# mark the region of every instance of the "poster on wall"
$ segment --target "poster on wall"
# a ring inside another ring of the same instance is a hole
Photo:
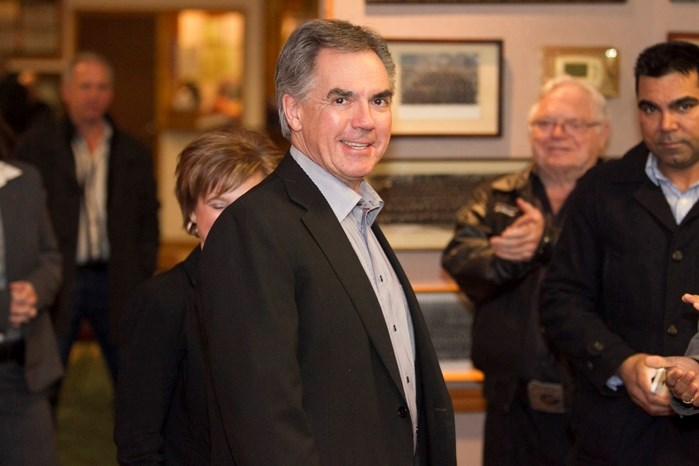
[[[502,68],[502,41],[496,40],[485,41],[389,40],[388,44],[396,65],[396,87],[392,103],[393,115],[392,135],[465,136],[500,136]]]

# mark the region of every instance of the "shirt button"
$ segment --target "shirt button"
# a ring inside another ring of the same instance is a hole
[[[398,415],[403,418],[407,417],[409,414],[409,409],[405,406],[400,406],[398,409]]]
[[[673,324],[672,324],[667,328],[666,332],[668,335],[672,335],[673,336],[678,334],[678,330],[676,326]]]
[[[673,252],[671,257],[672,257],[673,260],[678,262],[682,260],[683,260],[683,254],[681,250],[677,250]]]

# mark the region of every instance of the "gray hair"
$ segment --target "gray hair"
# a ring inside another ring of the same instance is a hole
[[[86,63],[96,63],[104,67],[107,72],[110,84],[113,84],[114,78],[114,72],[113,67],[109,61],[102,55],[98,53],[90,51],[83,51],[74,55],[63,70],[62,77],[62,82],[65,83],[70,82],[73,78],[75,69],[79,64]]]
[[[608,115],[606,99],[601,92],[591,85],[581,80],[572,77],[568,75],[562,75],[549,80],[542,86],[537,100],[531,107],[528,117],[528,122],[531,123],[542,99],[554,92],[557,88],[568,85],[573,85],[587,92],[593,107],[593,112],[595,121],[602,122],[608,122],[609,118]]]
[[[394,88],[395,66],[386,42],[378,33],[366,27],[358,26],[342,20],[317,19],[306,22],[293,31],[282,49],[277,62],[275,76],[276,100],[282,133],[285,138],[290,138],[291,130],[286,120],[282,101],[285,93],[304,101],[315,82],[314,71],[318,54],[323,49],[331,49],[343,52],[360,52],[369,50],[375,52],[384,65],[389,77],[391,90]]]

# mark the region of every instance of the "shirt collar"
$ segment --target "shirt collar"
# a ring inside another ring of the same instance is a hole
[[[104,131],[101,140],[104,143],[110,141],[113,135],[114,130],[112,125],[108,119],[104,118],[103,121],[104,127]],[[80,133],[76,131],[73,136],[72,142],[77,143],[84,144],[85,140]]]
[[[671,187],[675,190],[678,190],[674,183],[662,173],[658,166],[658,161],[656,156],[650,151],[645,166],[645,171],[648,177],[655,185],[660,186],[663,184]],[[699,186],[699,180],[691,185],[689,189],[693,189]]]
[[[385,203],[365,179],[360,183],[359,192],[355,192],[346,184],[331,174],[293,146],[289,150],[291,155],[318,188],[330,206],[337,219],[341,222],[351,213],[355,206],[363,202],[367,203],[370,210],[366,220],[371,225]]]
[[[656,156],[651,152],[649,152],[646,162],[645,167],[645,171],[648,177],[655,185],[660,186],[660,181],[668,181],[666,177],[661,173],[658,167],[657,160]]]
[[[11,165],[3,161],[0,161],[0,188],[5,186],[9,181],[18,177],[22,175],[22,170],[14,165]]]

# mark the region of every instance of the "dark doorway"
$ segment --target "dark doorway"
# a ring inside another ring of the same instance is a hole
[[[115,71],[115,96],[111,114],[119,126],[133,135],[149,146],[156,155],[156,91],[155,86],[157,21],[155,13],[109,12],[100,12],[78,11],[76,15],[76,51],[89,50],[103,54],[112,64]]]

